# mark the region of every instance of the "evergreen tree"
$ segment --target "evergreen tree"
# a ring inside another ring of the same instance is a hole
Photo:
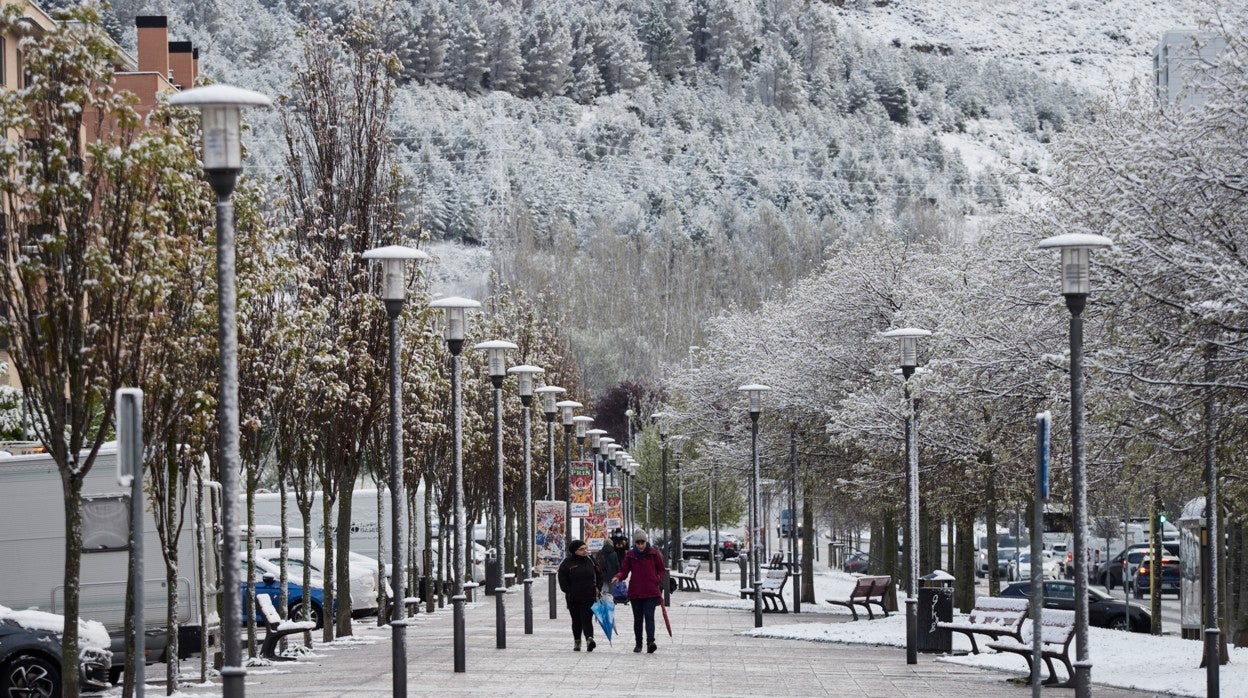
[[[693,16],[686,0],[651,0],[640,20],[640,38],[645,47],[647,59],[655,73],[669,80],[676,80],[691,69],[694,63],[691,34],[689,28]]]
[[[601,73],[595,61],[593,46],[587,42],[587,37],[582,33],[573,55],[572,62],[572,78],[569,90],[569,96],[581,104],[590,104],[595,97],[603,91],[604,83]]]
[[[439,3],[432,3],[424,9],[414,30],[416,37],[414,56],[411,67],[412,78],[423,83],[437,83],[443,80],[448,49],[450,44],[448,27],[443,5]]]
[[[489,68],[485,37],[470,14],[464,13],[457,24],[449,61],[448,84],[469,94],[477,94],[486,86],[486,78]]]
[[[523,59],[521,55],[519,22],[514,14],[508,11],[488,15],[485,19],[485,32],[487,36],[487,60],[488,70],[485,76],[486,86],[490,89],[510,92],[517,95],[522,88]]]

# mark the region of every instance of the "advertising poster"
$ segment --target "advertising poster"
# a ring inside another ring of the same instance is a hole
[[[590,513],[590,506],[593,500],[593,466],[591,462],[585,461],[575,461],[570,464],[571,486],[571,516],[576,517],[587,517]]]
[[[592,504],[590,514],[586,519],[585,540],[591,552],[599,550],[606,544],[607,536],[606,518],[607,510],[607,503],[599,501]]]
[[[609,532],[623,526],[622,492],[622,488],[617,486],[606,487],[604,495],[607,508],[607,512],[605,525]]]
[[[565,501],[534,501],[534,529],[535,573],[540,575],[549,570],[556,570],[565,555],[566,540]]]

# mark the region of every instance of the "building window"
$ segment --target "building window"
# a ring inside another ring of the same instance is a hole
[[[82,541],[84,553],[127,550],[129,546],[130,512],[130,498],[126,495],[85,496],[82,501]]]

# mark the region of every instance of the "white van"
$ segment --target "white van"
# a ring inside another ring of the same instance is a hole
[[[0,604],[18,610],[35,609],[61,614],[64,609],[65,508],[60,472],[50,455],[37,454],[0,458]],[[117,446],[104,444],[83,484],[83,548],[80,582],[80,618],[102,622],[112,638],[115,667],[125,667],[123,649],[126,596],[129,567],[130,490],[117,484]],[[198,474],[203,477],[203,529],[196,530],[195,501],[198,478],[191,474],[191,496],[186,510],[184,527],[178,541],[179,567],[176,617],[180,622],[179,653],[184,658],[195,652],[217,650],[220,634],[217,593],[219,585],[218,536],[213,525],[215,507],[219,506],[216,483],[207,482],[208,466],[204,462]],[[144,617],[150,661],[162,661],[166,643],[167,589],[165,563],[153,516],[145,504],[144,546]],[[201,552],[204,560],[202,580],[198,572]],[[206,541],[201,551],[198,534]]]

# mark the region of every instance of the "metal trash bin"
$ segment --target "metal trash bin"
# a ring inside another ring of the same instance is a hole
[[[918,620],[917,647],[918,651],[928,653],[950,653],[952,649],[952,631],[936,627],[938,622],[951,622],[953,615],[953,600],[954,594],[953,583],[957,579],[943,570],[938,569],[926,575],[921,576],[918,592]]]
[[[487,596],[491,596],[495,594],[495,589],[502,586],[502,577],[500,567],[500,561],[494,548],[486,551],[486,557],[484,565],[485,570],[484,591]]]

